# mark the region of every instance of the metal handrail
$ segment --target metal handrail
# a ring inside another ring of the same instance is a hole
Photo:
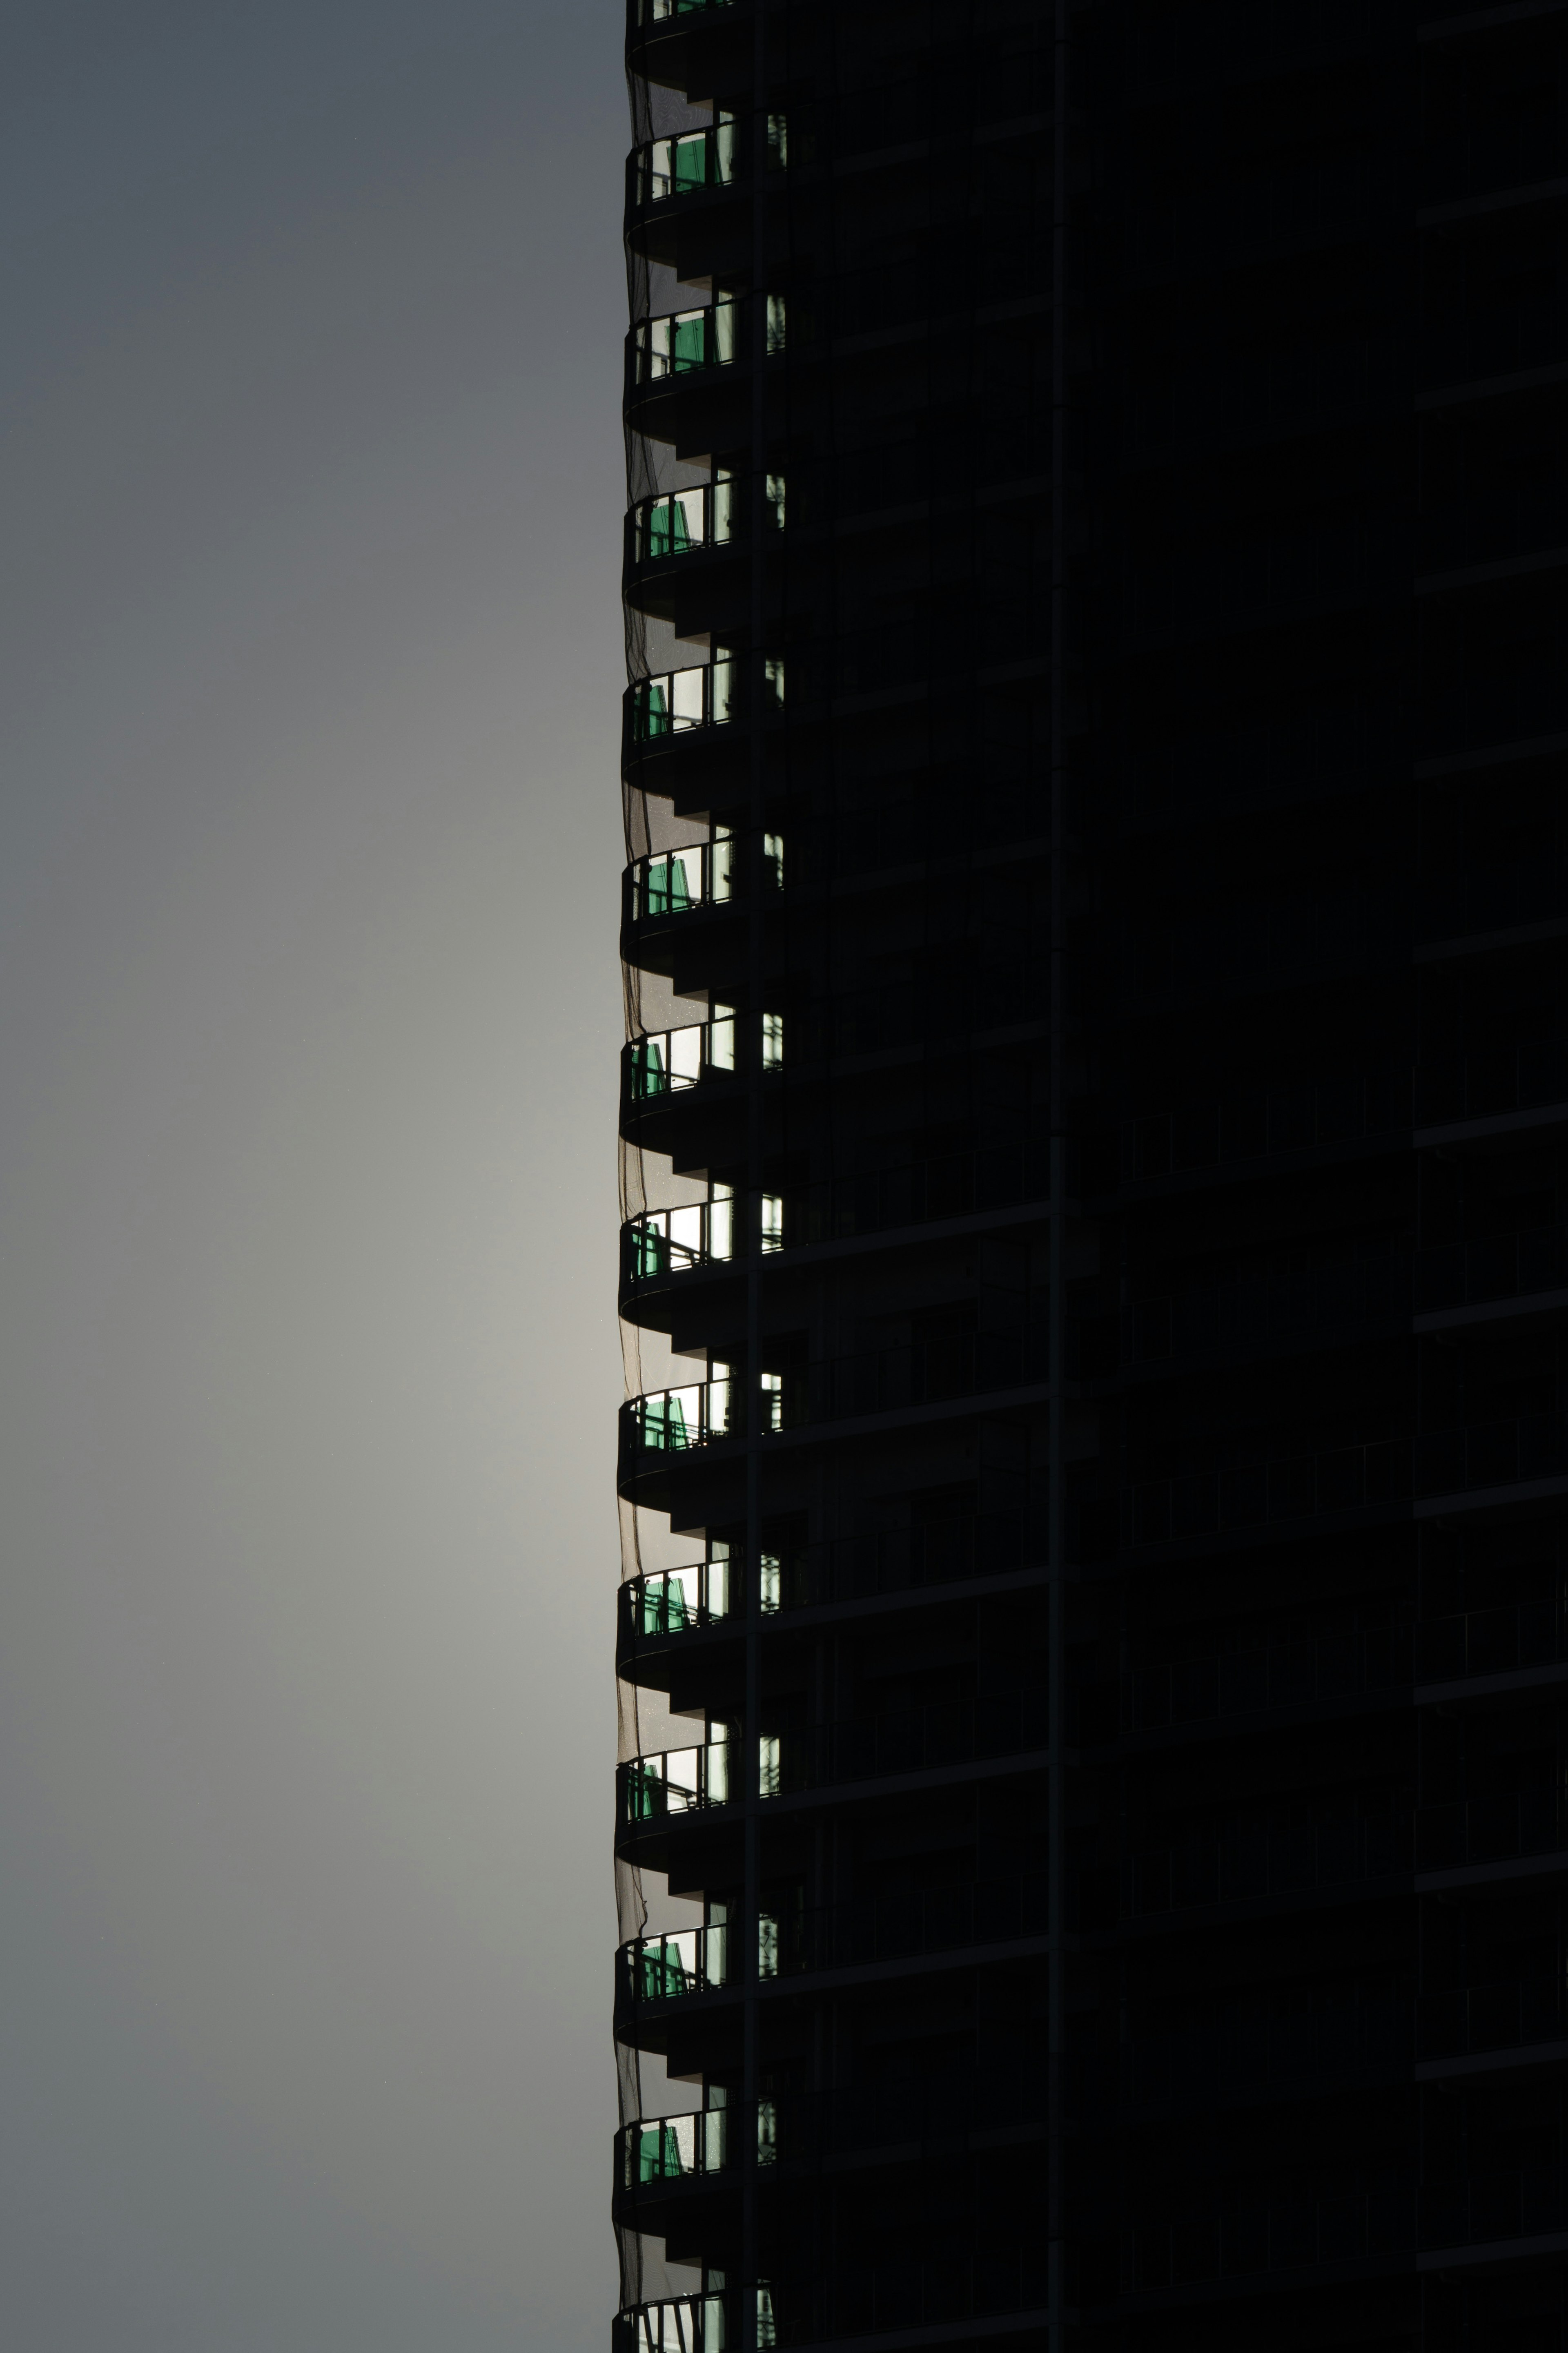
[[[619,2313],[613,2325],[612,2353],[723,2353],[735,2342],[729,2327],[729,2296],[722,2293],[706,2293],[632,2306]]]
[[[712,125],[646,142],[634,153],[635,206],[641,207],[661,205],[689,194],[732,184],[736,169],[737,124],[731,115],[721,111]]]
[[[667,1570],[649,1572],[624,1583],[620,1589],[624,1630],[632,1640],[664,1638],[721,1621],[742,1607],[742,1591],[736,1563],[728,1558],[713,1558]]]
[[[621,2129],[622,2184],[627,2189],[656,2182],[699,2178],[727,2170],[735,2161],[729,2109],[721,2107],[631,2122]]]
[[[689,1090],[716,1077],[732,1077],[742,1065],[738,1055],[737,1016],[731,1008],[718,1007],[709,1020],[664,1032],[649,1032],[630,1040],[623,1050],[624,1100],[637,1103]],[[765,1074],[782,1068],[784,1057],[784,1016],[766,1010],[755,1018],[759,1066]]]
[[[731,1008],[719,1007],[709,1020],[662,1032],[650,1032],[630,1040],[623,1050],[624,1094],[628,1101],[637,1102],[691,1089],[714,1076],[731,1076],[736,1071],[736,1017]]]
[[[725,724],[739,718],[745,705],[743,664],[739,657],[721,651],[711,662],[634,681],[626,691],[627,726],[631,742],[643,744]],[[753,699],[756,711],[763,716],[781,710],[784,702],[785,667],[783,656],[765,656],[763,661],[759,693]]]
[[[726,1371],[703,1381],[644,1393],[625,1402],[621,1409],[629,1437],[643,1450],[659,1453],[681,1453],[741,1433],[741,1383]]]
[[[704,907],[729,903],[745,886],[742,842],[727,828],[718,828],[710,839],[645,855],[625,870],[626,920],[634,923],[662,919]],[[763,833],[762,850],[764,887],[784,888],[784,836],[771,831]]]
[[[730,1926],[725,1923],[715,1922],[671,1933],[632,1939],[620,1947],[617,1959],[624,1994],[632,2004],[679,2000],[721,1989],[731,1981]]]
[[[819,1182],[784,1195],[761,1196],[761,1245],[765,1253],[1027,1203],[1044,1203],[1047,1185],[1040,1149],[1021,1145],[956,1154]],[[734,1223],[719,1222],[709,1240],[692,1213],[706,1206],[698,1204],[674,1210],[645,1212],[625,1223],[622,1246],[623,1279],[627,1282],[663,1278],[734,1257],[739,1237]]]
[[[641,385],[732,364],[746,355],[747,341],[742,328],[742,311],[750,296],[719,294],[710,303],[639,320],[633,325],[628,341],[628,365],[633,383]],[[763,343],[765,355],[772,357],[787,348],[787,296],[771,292],[764,295]]]
[[[616,1768],[620,1792],[619,1818],[629,1826],[726,1805],[731,1799],[730,1742],[721,1733],[700,1745],[631,1758]]]

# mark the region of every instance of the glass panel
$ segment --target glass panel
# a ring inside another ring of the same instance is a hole
[[[784,1017],[778,1013],[763,1013],[762,1025],[763,1067],[765,1071],[781,1066],[784,1057]]]
[[[760,1605],[763,1614],[776,1614],[782,1606],[782,1566],[779,1555],[764,1552],[760,1556]]]
[[[715,723],[730,721],[736,713],[739,690],[738,665],[731,657],[721,655],[715,659],[710,672],[712,683],[711,717]]]
[[[737,355],[739,303],[730,299],[713,306],[714,344],[714,364],[726,364],[732,363]]]
[[[786,301],[784,294],[769,294],[766,298],[766,319],[765,340],[767,353],[771,354],[782,352],[785,347],[786,318]]]
[[[715,175],[720,185],[728,185],[732,181],[734,170],[736,131],[732,117],[720,121],[712,135],[715,162]]]
[[[715,1185],[712,1198],[709,1206],[709,1247],[711,1257],[718,1261],[727,1261],[733,1256],[734,1208],[730,1187]]]
[[[673,673],[667,681],[669,691],[671,718],[674,728],[679,730],[702,725],[705,715],[704,705],[705,670],[694,667]]]
[[[776,1978],[779,1974],[779,1926],[776,1917],[765,1912],[759,1915],[758,1926],[758,1977],[763,1979]]]
[[[685,1085],[695,1084],[700,1075],[702,1032],[700,1025],[668,1033],[669,1077]]]
[[[735,1020],[732,1009],[726,1007],[715,1007],[713,1019],[708,1024],[709,1042],[708,1059],[710,1068],[717,1071],[732,1071],[735,1068]]]
[[[719,829],[715,834],[710,854],[711,894],[715,903],[728,902],[732,894],[732,881],[734,844],[727,829]]]
[[[764,1254],[776,1251],[784,1248],[784,1197],[765,1194],[761,1198],[761,1248]]]
[[[671,371],[678,374],[694,371],[708,364],[707,311],[703,310],[676,316],[671,322],[672,331],[670,347]]]
[[[785,522],[785,477],[781,473],[768,473],[764,480],[764,502],[769,511],[773,527],[783,530]]]
[[[674,142],[674,193],[679,195],[706,185],[709,177],[709,139],[705,131],[679,137]]]
[[[763,665],[763,692],[764,707],[781,708],[784,700],[784,661],[783,656],[765,656]]]
[[[778,1735],[762,1735],[759,1739],[759,1793],[763,1798],[779,1795],[781,1788],[781,1743]]]
[[[734,480],[728,473],[721,471],[715,478],[711,496],[712,536],[715,543],[725,543],[732,538],[734,530]]]

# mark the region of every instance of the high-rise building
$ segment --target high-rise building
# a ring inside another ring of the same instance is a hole
[[[1564,2353],[1568,2230],[1563,1413],[1568,490],[1568,10],[1557,0],[1441,10],[1426,0],[631,0],[627,447],[623,1309],[633,1369],[621,1424],[619,2137],[623,2353],[968,2347]]]

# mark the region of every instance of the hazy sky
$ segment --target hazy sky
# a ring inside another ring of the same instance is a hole
[[[0,1345],[4,1352],[0,1652],[0,2342],[25,2353],[604,2353],[615,2294],[610,2227],[615,1327],[619,462],[621,6],[599,0],[12,0],[0,32],[4,756],[0,790]]]

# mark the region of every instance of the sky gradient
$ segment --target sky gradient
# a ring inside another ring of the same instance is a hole
[[[0,38],[7,332],[0,383],[5,755],[0,794],[0,1873],[4,1873],[0,2320],[19,2353],[603,2353],[615,2296],[610,2225],[615,1317],[619,450],[621,15],[613,0],[20,0]]]

